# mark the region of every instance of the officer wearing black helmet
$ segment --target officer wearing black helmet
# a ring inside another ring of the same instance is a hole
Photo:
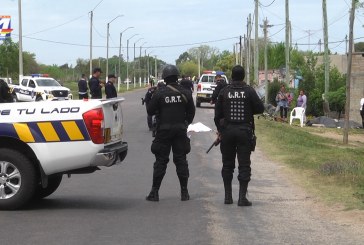
[[[235,167],[235,159],[237,155],[239,173],[238,178],[240,185],[238,206],[251,206],[252,204],[246,197],[248,185],[251,178],[251,163],[250,156],[255,147],[254,138],[254,115],[263,113],[264,109],[264,105],[253,88],[247,85],[244,81],[245,72],[242,66],[236,65],[232,70],[232,83],[221,90],[215,105],[215,115],[214,119],[221,141],[220,149],[222,154],[222,160],[223,164],[222,171],[222,175],[225,191],[225,204],[233,204],[232,193],[232,184],[233,174]]]
[[[181,190],[181,200],[186,202],[190,198],[187,187],[189,175],[189,170],[186,156],[190,151],[190,141],[187,135],[187,127],[192,122],[195,115],[195,107],[193,101],[192,94],[177,83],[179,74],[177,67],[173,65],[168,65],[163,69],[162,76],[166,85],[155,92],[147,107],[148,114],[153,115],[158,114],[159,119],[157,125],[155,138],[151,146],[151,151],[155,156],[156,160],[154,164],[153,181],[151,192],[145,199],[149,201],[159,201],[159,189],[164,176],[165,175],[171,149],[173,153],[173,160],[176,166],[177,175],[179,179]]]

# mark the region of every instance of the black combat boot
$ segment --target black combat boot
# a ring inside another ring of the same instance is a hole
[[[190,199],[189,193],[187,187],[181,187],[181,201],[186,201]]]
[[[232,191],[232,183],[231,185],[232,180],[230,179],[231,180],[224,179],[225,198],[224,203],[225,204],[233,204]]]
[[[187,186],[188,182],[188,177],[181,177],[179,176],[180,185],[181,189],[181,201],[186,201],[190,199],[190,198]]]
[[[146,200],[151,201],[159,201],[159,189],[161,185],[161,183],[163,179],[163,177],[153,177],[153,181],[152,188],[149,194],[146,198]]]
[[[159,192],[158,194],[159,188],[155,187],[152,187],[152,188],[149,194],[146,198],[146,200],[151,201],[155,201],[155,202],[159,201]]]
[[[252,202],[249,201],[246,197],[247,190],[248,186],[248,182],[240,182],[239,196],[238,205],[239,206],[252,206]]]

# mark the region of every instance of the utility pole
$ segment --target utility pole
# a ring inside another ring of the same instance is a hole
[[[250,70],[251,54],[250,56],[251,50],[251,15],[250,13],[249,16],[247,20],[247,41],[246,45],[247,45],[246,51],[247,49],[246,67],[246,81],[249,86],[250,84]]]
[[[90,62],[89,66],[90,72],[90,77],[92,74],[92,68],[93,70],[92,65],[92,34],[93,18],[93,11],[91,11],[90,14]]]
[[[349,47],[348,52],[349,50],[348,57],[347,67],[346,88],[346,96],[345,115],[345,119],[343,137],[343,142],[344,144],[348,144],[348,136],[349,124],[350,104],[350,84],[351,80],[352,62],[353,42],[353,32],[355,13],[355,6],[356,0],[352,0],[352,5],[350,13],[350,18],[349,39]]]
[[[329,56],[328,51],[329,53],[328,44],[328,30],[327,17],[326,0],[322,0],[323,15],[324,41],[324,56],[325,76],[325,83],[324,100],[327,104],[328,103],[327,96],[328,98],[329,86],[329,73],[330,63]]]
[[[108,80],[109,70],[108,64],[109,58],[109,35],[110,37],[109,31],[111,22],[112,22],[116,19],[123,16],[124,15],[119,15],[117,16],[112,20],[108,23],[107,24],[107,44],[106,61],[106,83]]]
[[[19,84],[21,83],[23,76],[23,57],[22,40],[22,15],[21,0],[18,0],[18,6],[19,24]]]
[[[200,59],[200,50],[198,53],[198,58],[197,56],[198,62],[198,69],[199,79],[201,76],[201,66],[200,62],[201,64]]]
[[[121,79],[121,58],[122,42],[122,37],[124,32],[129,29],[133,28],[135,27],[129,27],[127,28],[121,32],[120,33],[119,51],[118,66],[118,93],[120,89]]]
[[[267,17],[264,22],[264,23],[265,24],[260,26],[263,27],[264,33],[264,41],[265,45],[264,56],[265,80],[265,102],[267,105],[269,101],[268,98],[268,90],[269,86],[268,77],[268,70],[267,72],[268,66],[268,62],[267,51],[268,43],[267,36],[268,30],[266,30],[274,25],[268,25],[268,22]]]
[[[308,34],[308,51],[311,51],[310,44],[310,37],[312,32],[310,31],[312,30],[306,30],[305,32],[309,33]]]
[[[346,55],[348,52],[348,37],[346,34],[345,38],[346,48]]]
[[[242,67],[243,64],[242,51],[242,37],[240,34],[239,45],[239,63]]]
[[[255,0],[255,40],[254,44],[255,50],[254,57],[254,81],[256,85],[259,85],[259,72],[258,68],[259,64],[259,56],[258,37],[258,20],[259,22],[258,14],[259,0]]]
[[[289,44],[290,44],[289,37],[289,32],[290,34],[289,27],[289,0],[285,0],[285,6],[286,22],[285,43],[285,55],[286,71],[285,80],[287,85],[289,85],[290,81],[290,75],[289,58],[289,53],[290,49]]]
[[[155,79],[157,80],[157,84],[158,84],[157,75],[157,57],[155,54]]]

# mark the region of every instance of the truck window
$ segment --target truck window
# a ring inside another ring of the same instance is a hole
[[[21,83],[22,86],[27,86],[28,80],[29,79],[23,79]]]
[[[37,87],[35,85],[35,83],[32,79],[31,81],[30,79],[29,84],[28,86],[32,88],[33,88]]]

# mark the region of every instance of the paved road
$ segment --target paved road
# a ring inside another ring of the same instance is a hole
[[[154,157],[150,151],[151,133],[147,130],[145,108],[140,104],[145,89],[124,94],[125,139],[129,144],[129,153],[123,165],[106,168],[93,174],[83,175],[74,175],[70,179],[65,177],[59,189],[47,199],[34,203],[24,210],[8,212],[0,211],[0,245],[13,244],[138,244],[364,244],[364,237],[360,226],[335,222],[318,212],[313,201],[301,190],[289,181],[281,166],[266,159],[259,147],[253,155],[253,179],[249,189],[250,199],[253,203],[252,207],[237,207],[238,181],[234,178],[234,205],[223,205],[223,187],[220,172],[221,165],[219,149],[215,148],[206,156],[205,151],[214,139],[214,133],[193,133],[191,137],[192,149],[189,159],[191,176],[189,185],[191,200],[187,202],[181,202],[179,198],[179,186],[173,163],[169,165],[168,170],[160,191],[160,203],[146,202],[145,197],[149,192],[152,180],[152,169]],[[198,108],[195,122],[201,122],[213,128],[212,120],[213,110],[208,104],[202,104],[206,108]]]

